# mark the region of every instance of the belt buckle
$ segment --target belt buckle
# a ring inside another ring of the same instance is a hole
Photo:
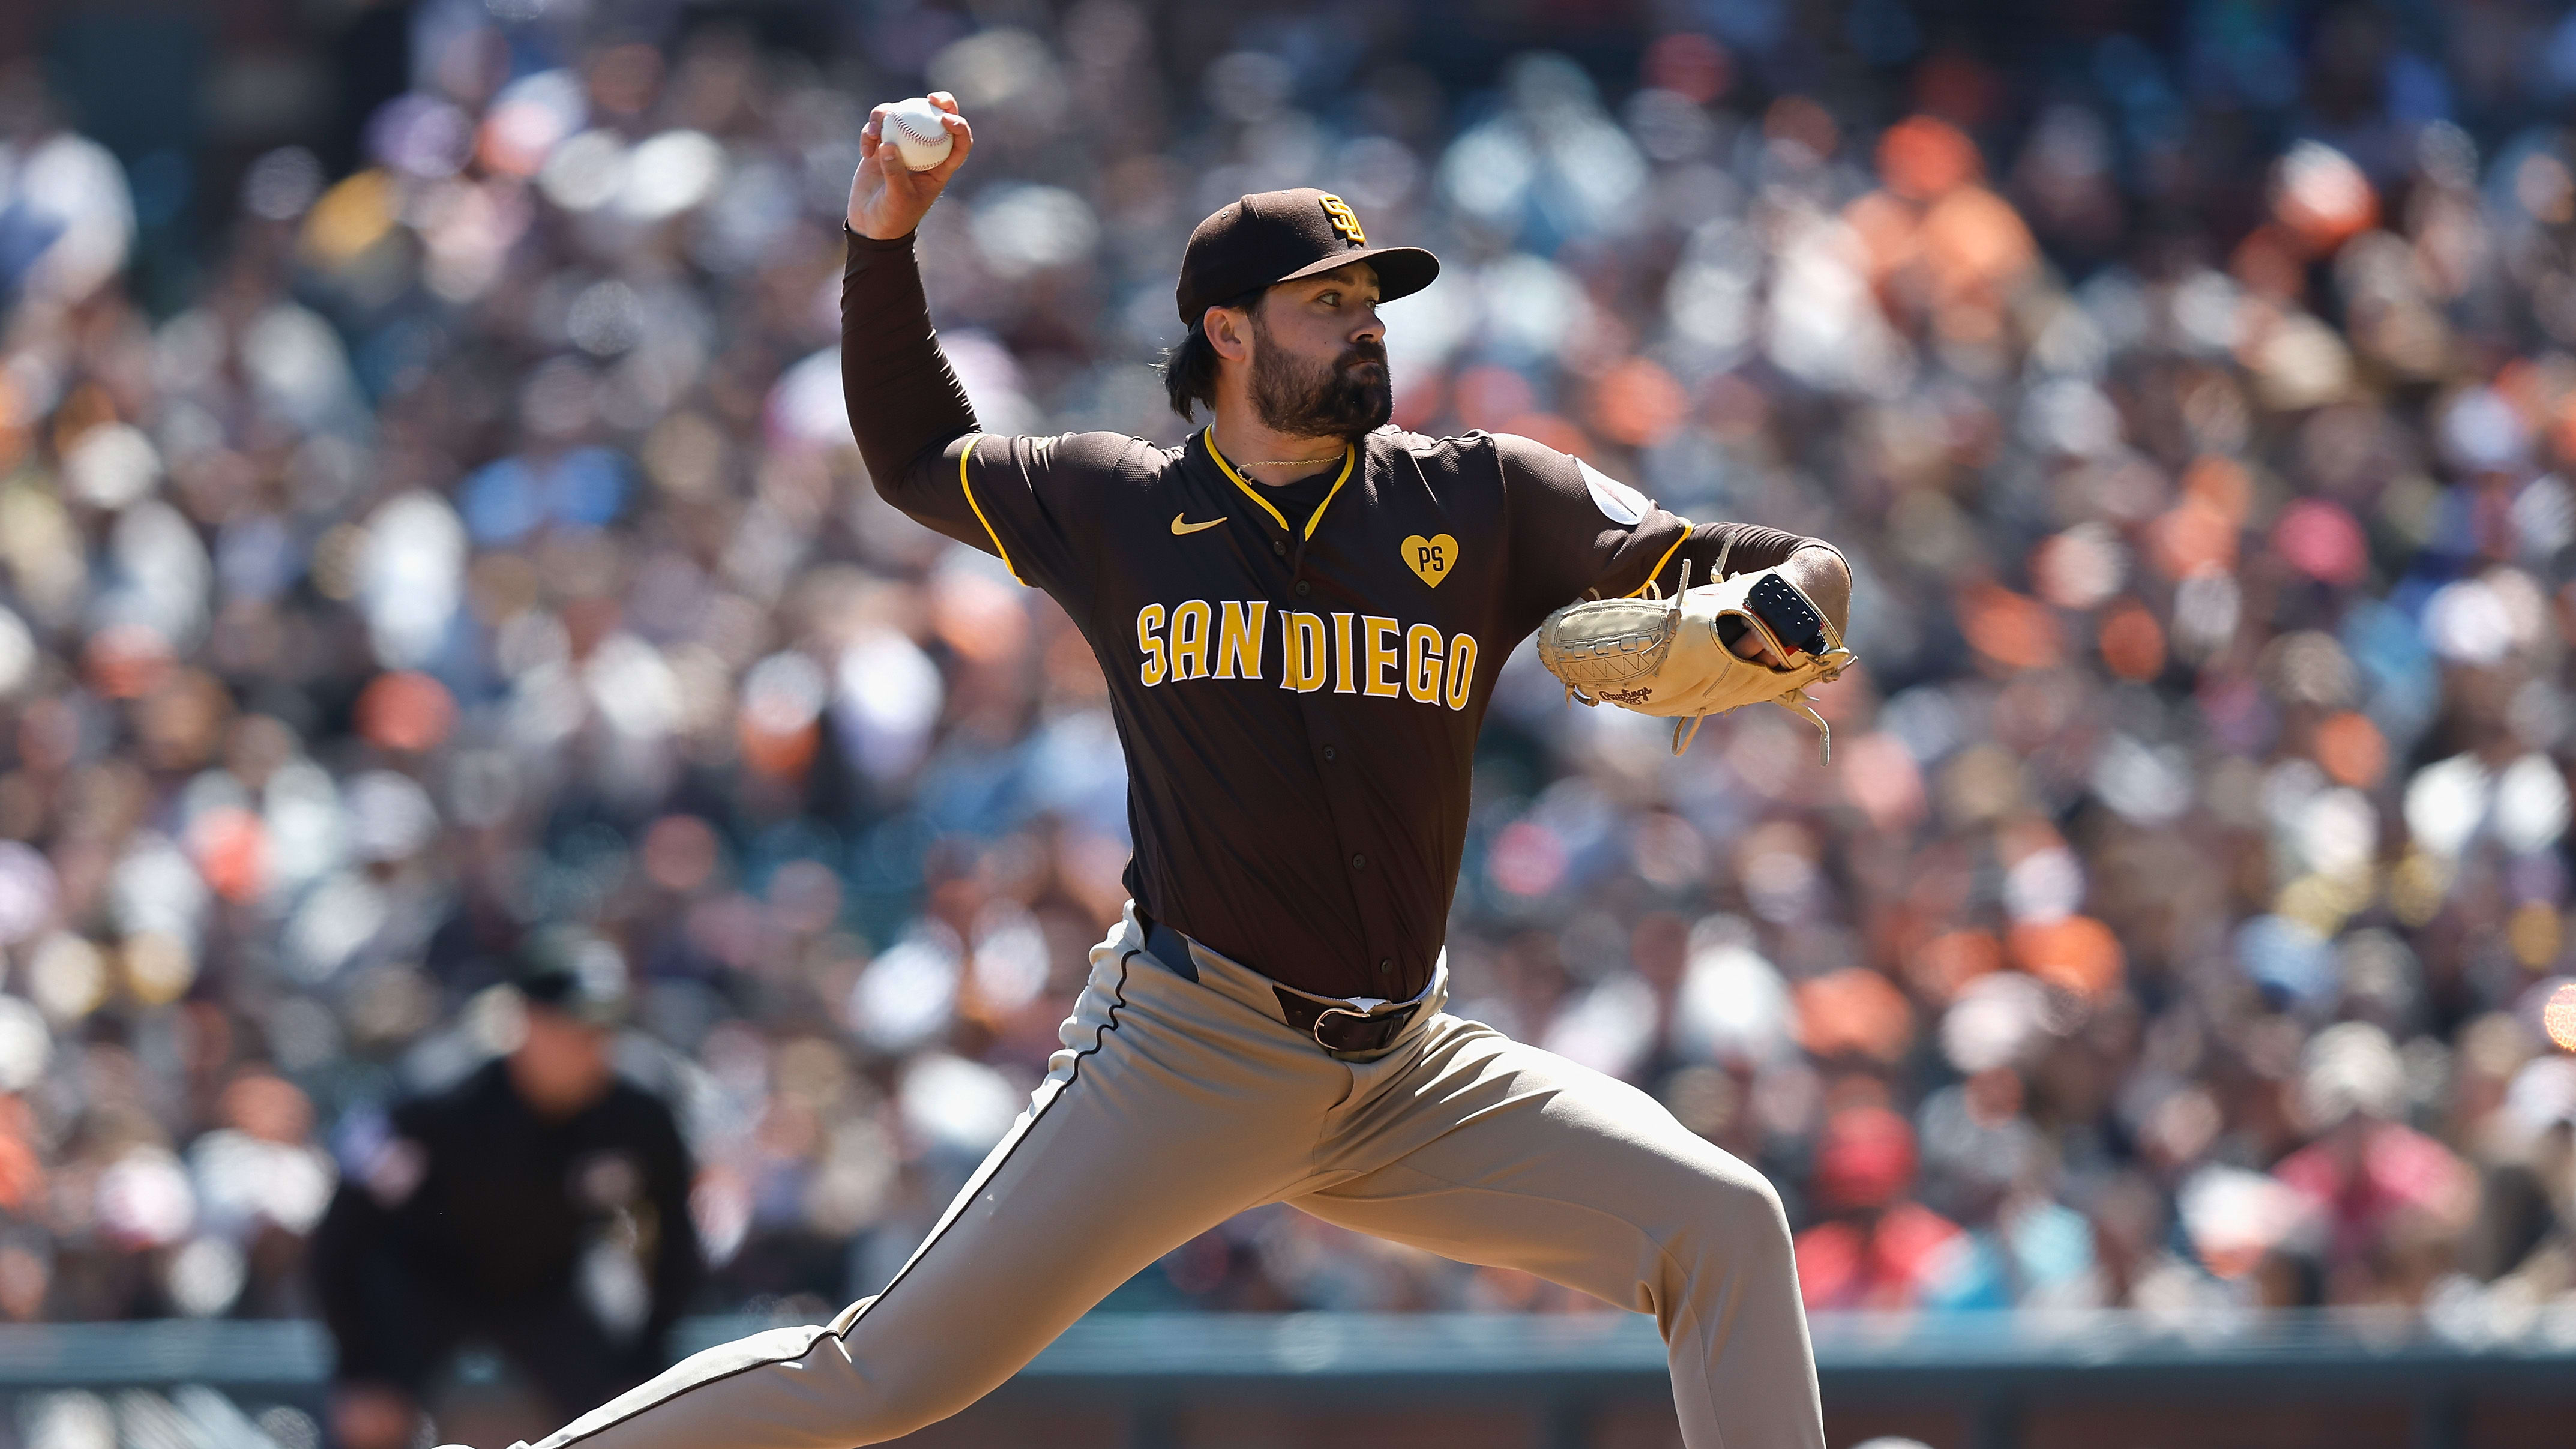
[[[1375,1024],[1398,1029],[1409,1012],[1401,1013],[1392,1012],[1376,1015],[1343,1007],[1330,1007],[1319,1013],[1310,1029],[1310,1034],[1319,1046],[1329,1051],[1351,1052],[1376,1050],[1384,1046],[1391,1031],[1379,1031],[1378,1040],[1344,1045],[1325,1038],[1326,1024],[1337,1016],[1362,1024],[1360,1030],[1366,1030],[1368,1025]]]

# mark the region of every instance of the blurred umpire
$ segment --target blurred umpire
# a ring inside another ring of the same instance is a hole
[[[612,1054],[626,1005],[623,966],[608,943],[570,931],[537,935],[514,963],[526,1022],[522,1043],[446,1091],[397,1105],[382,1139],[361,1150],[314,1241],[318,1294],[339,1351],[332,1406],[334,1436],[349,1449],[394,1449],[414,1443],[420,1410],[458,1382],[487,1378],[494,1360],[521,1389],[519,1413],[551,1421],[628,1389],[668,1364],[667,1330],[696,1290],[704,1269],[687,1203],[692,1167],[669,1108],[616,1075]]]

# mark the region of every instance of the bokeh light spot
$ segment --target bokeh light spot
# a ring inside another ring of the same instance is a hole
[[[2036,978],[2087,999],[2100,999],[2120,986],[2124,977],[2125,953],[2109,925],[2089,917],[2072,915],[2049,921],[2027,921],[2011,928],[2009,947],[2015,964]]]
[[[1854,967],[1832,972],[1797,986],[1795,994],[1798,1016],[1797,1033],[1800,1045],[1817,1057],[1860,1056],[1888,1065],[1900,1060],[1913,1037],[1913,1011],[1901,992],[1885,977],[1867,968]]]
[[[2517,961],[2534,971],[2546,969],[2558,960],[2564,944],[2564,927],[2559,911],[2547,902],[2527,901],[2515,909],[2507,924],[2505,938]],[[2554,1002],[2567,998],[2568,988],[2563,988],[2550,999]]]
[[[2317,499],[2304,499],[2286,509],[2271,535],[2274,550],[2301,572],[2318,581],[2346,588],[2361,583],[2367,572],[2367,545],[2359,525],[2339,504]]]
[[[654,822],[645,835],[641,858],[647,878],[660,888],[683,895],[704,885],[714,872],[719,856],[719,843],[713,828],[703,819],[690,815],[668,815]]]
[[[119,624],[100,630],[90,638],[84,654],[84,672],[101,695],[116,699],[134,699],[149,693],[169,674],[175,660],[171,644],[159,631],[143,624]]]
[[[2384,776],[2388,760],[2387,743],[2377,727],[2362,713],[2347,711],[2329,717],[2318,726],[2312,747],[2318,764],[2338,783],[2362,789],[2374,788]]]
[[[2354,160],[2322,142],[2307,139],[2294,144],[2278,165],[2273,206],[2277,217],[2314,251],[2324,252],[2373,224],[2378,216],[2378,201],[2368,179]]]
[[[455,721],[456,704],[444,685],[430,676],[412,671],[398,671],[377,676],[361,694],[356,707],[358,731],[371,742],[388,749],[414,753],[430,750],[445,740]]]
[[[1669,438],[1687,416],[1689,403],[1682,386],[1662,367],[1647,358],[1629,358],[1605,372],[1595,390],[1590,420],[1596,429],[1611,440],[1632,447],[1652,446]]]
[[[2576,1052],[2576,982],[2569,982],[2558,987],[2545,1002],[2542,1011],[2542,1024],[2551,1041],[2563,1050]]]
[[[1955,126],[1933,117],[1917,115],[1890,127],[1881,140],[1876,158],[1889,189],[1910,200],[1929,201],[1981,176],[1982,162],[1974,143]]]
[[[266,888],[268,874],[268,850],[264,823],[258,814],[242,808],[228,807],[208,811],[190,825],[186,843],[208,885],[227,900],[238,902],[254,899]]]
[[[1505,827],[1498,835],[1488,859],[1488,871],[1496,886],[1513,895],[1525,897],[1543,896],[1554,889],[1564,876],[1568,860],[1564,845],[1556,833],[1536,821],[1522,820]]]
[[[2141,683],[2151,681],[2163,672],[2167,656],[2165,633],[2153,615],[2142,605],[2131,599],[2114,606],[2105,616],[2099,630],[2098,645],[2104,664],[2119,677]]]
[[[1733,81],[1733,62],[1726,49],[1711,37],[1685,30],[1664,36],[1646,49],[1643,71],[1650,85],[1680,94],[1696,104],[1705,105],[1726,93]]]
[[[1977,651],[1997,663],[2016,670],[2045,669],[2058,663],[2063,649],[2060,626],[2044,605],[1995,584],[1980,582],[1960,589],[1955,610],[1962,632]]]

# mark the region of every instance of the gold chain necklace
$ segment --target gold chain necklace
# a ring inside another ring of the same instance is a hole
[[[1244,460],[1237,464],[1237,468],[1280,467],[1312,467],[1325,465],[1335,461],[1343,455],[1330,455],[1321,459]],[[1349,451],[1346,444],[1345,455]],[[1210,437],[1213,442],[1212,431]]]

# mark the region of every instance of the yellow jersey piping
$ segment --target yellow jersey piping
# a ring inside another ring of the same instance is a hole
[[[1648,573],[1645,580],[1635,589],[1630,591],[1625,597],[1636,597],[1644,593],[1647,587],[1659,577],[1661,571],[1688,538],[1693,527],[1688,520],[1682,520],[1682,533]]]
[[[1212,426],[1203,430],[1203,439],[1211,456],[1226,476],[1285,531],[1290,527],[1282,514],[1251,484],[1236,471],[1215,443]],[[1308,520],[1301,536],[1310,540],[1325,510],[1354,470],[1357,456],[1355,447],[1347,443],[1342,471]]]
[[[1346,453],[1343,469],[1324,498],[1319,502],[1304,528],[1302,538],[1310,540],[1325,511],[1353,472],[1356,461],[1356,450],[1354,446],[1346,443]]]
[[[1018,573],[1001,541],[974,496],[968,477],[969,466],[975,447],[981,442],[981,434],[970,440],[960,459],[960,487],[970,508],[993,542],[996,553],[1015,581],[1027,587],[1027,582]]]

